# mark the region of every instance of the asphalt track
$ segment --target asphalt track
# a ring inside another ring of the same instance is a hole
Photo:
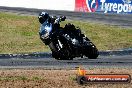
[[[79,66],[81,66],[87,68],[132,68],[132,56],[130,55],[125,55],[123,56],[99,56],[98,59],[89,59],[85,57],[86,58],[74,58],[74,60],[56,60],[53,58],[42,58],[30,59],[32,58],[28,59],[29,58],[24,59],[20,58],[0,59],[0,66],[1,70],[2,68],[6,69],[17,68],[38,69],[74,69]]]
[[[131,68],[132,66],[132,49],[125,49],[127,50],[109,51],[100,51],[100,57],[99,55],[98,59],[87,59],[86,57],[82,58],[74,58],[74,60],[59,60],[59,61],[52,58],[50,53],[41,53],[23,54],[1,54],[0,57],[0,67],[1,69],[5,68],[10,69],[14,68],[35,69],[35,68],[40,69],[75,69],[75,67],[82,66],[86,68],[107,68],[111,67],[122,68]],[[91,22],[96,22],[119,26],[122,27],[132,27],[132,15],[126,14],[123,15],[119,14],[109,14],[91,13],[83,13],[77,12],[59,11],[44,10],[36,9],[18,8],[1,7],[0,5],[0,12],[10,12],[15,13],[21,15],[33,15],[37,16],[39,12],[43,11],[47,11],[49,14],[53,15],[57,15],[61,16],[62,15],[66,15],[68,19],[75,20],[81,20]]]

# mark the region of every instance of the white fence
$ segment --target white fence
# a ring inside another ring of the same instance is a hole
[[[18,7],[31,8],[43,9],[54,10],[61,10],[74,11],[75,4],[75,0],[0,0],[0,6],[14,7]]]

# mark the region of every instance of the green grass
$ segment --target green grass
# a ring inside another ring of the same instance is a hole
[[[18,53],[37,52],[45,52],[50,51],[50,49],[42,43],[39,37],[38,33],[40,25],[38,21],[37,17],[33,16],[22,16],[14,14],[0,13],[0,53]],[[72,21],[68,20],[66,21],[61,23],[61,26],[63,26],[67,23],[69,22],[74,24],[75,26],[79,26],[82,30],[87,36],[88,38],[92,40],[92,42],[96,45],[99,50],[109,50],[132,47],[132,27],[131,29],[118,27],[114,26],[99,24],[86,22],[76,21]]]
[[[73,81],[76,81],[76,76],[69,76],[69,79]]]
[[[2,76],[4,77],[0,77],[0,81],[21,81],[19,80],[25,81],[29,80],[30,81],[36,81],[45,80],[43,78],[35,76],[36,77],[32,77],[20,76]]]

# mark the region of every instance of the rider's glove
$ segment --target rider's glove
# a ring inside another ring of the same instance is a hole
[[[58,23],[62,21],[60,20],[62,19],[58,18],[55,20],[55,24],[60,24]]]

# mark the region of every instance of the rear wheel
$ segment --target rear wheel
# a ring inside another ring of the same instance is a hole
[[[99,54],[98,50],[96,49],[98,48],[93,47],[95,48],[92,47],[89,51],[88,55],[86,56],[90,59],[97,59],[97,58]]]
[[[89,45],[91,46],[86,46],[84,51],[86,51],[84,53],[86,57],[88,57],[90,59],[96,59],[97,58],[99,54],[98,50],[95,45]]]
[[[97,58],[99,54],[98,50],[96,49],[98,48],[92,48],[90,54],[88,56],[89,59],[97,59]]]

